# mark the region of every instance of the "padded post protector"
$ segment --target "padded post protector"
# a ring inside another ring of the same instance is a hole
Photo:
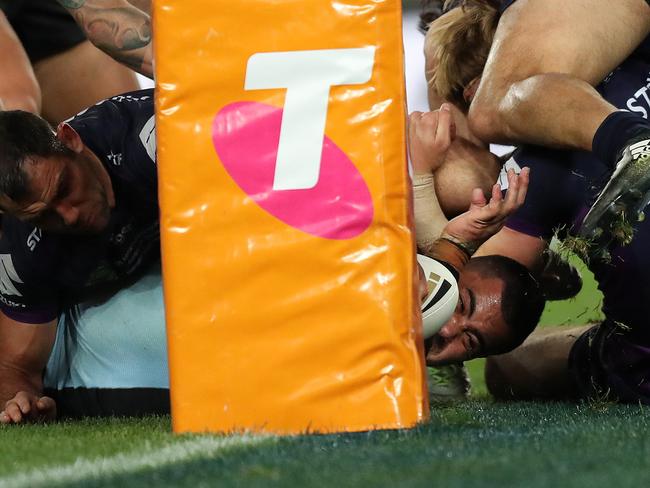
[[[419,305],[415,284],[416,271],[405,147],[405,111],[400,0],[156,0],[155,7],[158,154],[160,181],[164,286],[168,332],[173,427],[176,432],[201,431],[231,432],[242,430],[279,433],[354,431],[412,426],[427,417]]]

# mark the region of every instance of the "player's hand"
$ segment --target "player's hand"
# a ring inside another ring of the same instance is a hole
[[[6,402],[4,409],[0,414],[0,424],[17,424],[29,422],[44,422],[51,421],[56,419],[56,403],[51,397],[41,396],[29,392],[21,391],[16,394],[12,399]]]
[[[408,127],[409,153],[415,174],[430,174],[440,167],[444,161],[448,150],[455,136],[456,130],[451,110],[450,104],[443,104],[438,111],[426,112],[414,112],[410,114]]]
[[[515,212],[524,202],[528,187],[530,170],[525,166],[518,176],[512,169],[508,171],[508,189],[504,198],[499,184],[493,185],[491,198],[488,203],[481,189],[474,189],[472,194],[471,205],[468,211],[451,220],[444,229],[442,236],[460,244],[471,252],[475,251],[480,245],[499,231],[504,225],[508,216]]]

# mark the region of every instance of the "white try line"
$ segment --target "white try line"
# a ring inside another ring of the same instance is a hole
[[[81,458],[70,464],[35,469],[5,477],[0,477],[0,488],[31,488],[83,481],[88,481],[114,475],[118,475],[156,469],[179,463],[206,458],[233,448],[258,444],[275,438],[270,436],[255,437],[245,435],[219,438],[215,437],[203,437],[184,440],[158,448],[143,447],[141,451],[132,451],[104,458],[88,459]]]

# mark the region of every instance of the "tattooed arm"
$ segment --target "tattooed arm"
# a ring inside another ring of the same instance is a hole
[[[57,0],[70,12],[92,43],[118,61],[148,77],[153,79],[152,30],[150,14],[133,5],[136,4],[140,7],[148,7],[151,3],[147,0],[134,0],[130,1],[122,0]]]

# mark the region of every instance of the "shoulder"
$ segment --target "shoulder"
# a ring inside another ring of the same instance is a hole
[[[156,179],[156,148],[154,94],[152,88],[129,93],[109,98],[81,113],[68,122],[78,132],[85,145],[100,159],[113,178],[126,181],[145,182],[152,186]]]
[[[121,119],[136,121],[146,121],[150,116],[154,114],[154,93],[153,89],[145,89],[119,95],[103,100],[81,112],[70,119],[66,121],[74,128],[78,130],[87,126],[100,125],[105,125],[106,121]]]

